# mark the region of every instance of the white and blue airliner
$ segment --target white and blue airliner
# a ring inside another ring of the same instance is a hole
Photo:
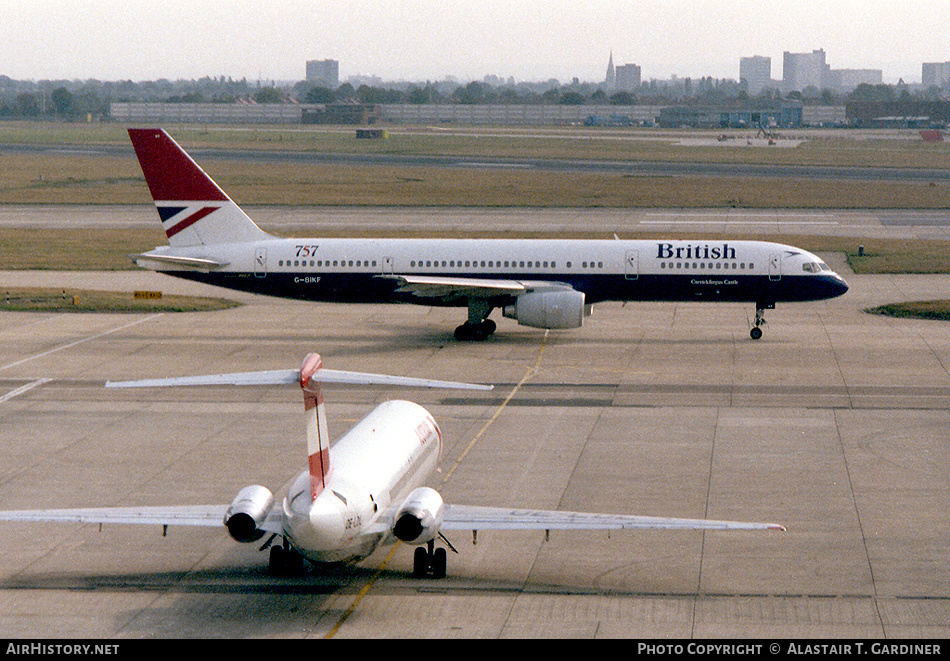
[[[292,299],[348,303],[406,303],[467,308],[467,320],[454,331],[458,340],[484,340],[497,329],[490,316],[495,308],[524,326],[547,329],[579,328],[594,304],[606,301],[689,301],[754,303],[756,311],[750,337],[761,339],[765,311],[779,303],[824,300],[845,294],[849,285],[817,256],[799,248],[771,242],[717,239],[701,240],[576,240],[553,239],[281,238],[262,231],[163,129],[128,129],[169,243],[134,257],[139,267],[227,288]]]

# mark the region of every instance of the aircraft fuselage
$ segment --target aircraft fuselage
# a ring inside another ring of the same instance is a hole
[[[139,265],[169,274],[228,288],[299,300],[353,303],[405,302],[429,305],[466,306],[470,296],[427,295],[424,291],[404,289],[398,276],[548,283],[565,286],[584,293],[587,304],[609,301],[704,301],[764,303],[819,300],[842,295],[848,285],[815,255],[789,245],[752,241],[413,239],[273,239],[259,242],[178,248],[173,254],[228,264],[214,270],[183,269],[139,258]],[[511,303],[517,296],[499,293],[488,299],[495,308]],[[145,255],[170,254],[172,249],[160,248]]]

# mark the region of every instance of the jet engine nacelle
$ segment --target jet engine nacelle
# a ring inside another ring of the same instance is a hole
[[[520,325],[548,329],[564,329],[581,327],[584,316],[590,316],[591,307],[585,305],[585,293],[574,290],[558,290],[528,293],[519,296],[514,304],[503,307],[503,315],[508,318],[516,319]]]
[[[444,508],[444,503],[440,494],[433,489],[426,487],[421,487],[412,492],[399,508],[395,516],[392,531],[395,537],[406,543],[415,544],[422,544],[434,539],[438,533],[443,520]]]
[[[242,489],[233,500],[224,516],[224,523],[233,539],[240,542],[247,543],[259,540],[266,533],[260,527],[263,523],[273,503],[274,496],[268,488],[258,485],[252,485]]]

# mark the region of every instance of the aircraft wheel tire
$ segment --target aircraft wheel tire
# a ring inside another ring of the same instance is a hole
[[[763,333],[760,327],[755,327],[750,330],[750,335],[751,339],[756,340],[761,339]]]
[[[434,578],[439,579],[445,578],[447,566],[447,553],[445,548],[439,548],[434,551],[432,562],[432,573]]]
[[[287,561],[285,555],[285,550],[279,546],[272,546],[270,550],[269,561],[269,568],[271,573],[278,576],[286,573]]]
[[[429,559],[427,550],[423,547],[420,546],[415,549],[413,559],[413,577],[417,578],[421,578],[425,577],[429,569]]]
[[[475,324],[467,322],[459,326],[455,329],[454,336],[457,341],[483,341],[489,337],[496,329],[496,325],[494,321],[490,320],[485,320]]]
[[[270,550],[269,564],[269,568],[272,574],[276,576],[282,576],[299,575],[303,573],[304,569],[303,557],[296,551],[292,549],[286,549],[281,546],[272,546]]]

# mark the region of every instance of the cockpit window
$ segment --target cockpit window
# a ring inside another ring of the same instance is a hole
[[[822,271],[829,271],[831,270],[829,266],[823,262],[807,262],[802,265],[804,272],[811,273],[818,273]]]

